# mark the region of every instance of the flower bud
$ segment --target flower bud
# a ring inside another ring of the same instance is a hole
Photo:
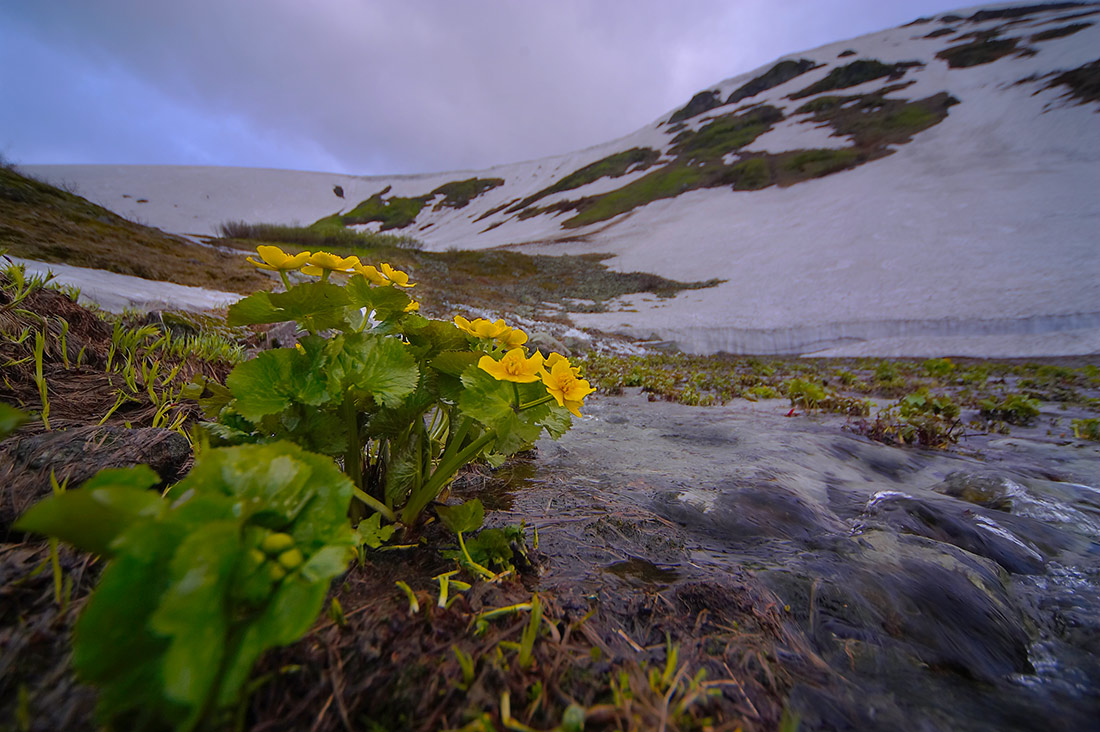
[[[304,560],[303,554],[299,549],[295,547],[281,553],[278,557],[277,562],[286,570],[293,570],[302,564]]]
[[[285,533],[272,533],[265,537],[261,544],[261,548],[267,555],[275,555],[283,552],[293,547],[295,543],[293,537]]]

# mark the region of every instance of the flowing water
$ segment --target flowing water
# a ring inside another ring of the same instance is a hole
[[[551,560],[542,584],[656,594],[682,582],[723,577],[748,570],[778,598],[795,629],[841,681],[826,688],[810,683],[795,684],[790,697],[805,729],[1019,730],[1096,728],[1100,714],[1100,445],[1064,438],[1046,413],[1040,427],[1014,431],[1012,436],[974,435],[949,452],[883,446],[844,429],[844,418],[819,415],[787,417],[788,404],[776,400],[703,408],[656,402],[634,395],[592,399],[587,416],[558,442],[542,441],[534,463],[509,476],[519,489],[498,504],[502,521],[522,516],[539,528],[542,547]]]

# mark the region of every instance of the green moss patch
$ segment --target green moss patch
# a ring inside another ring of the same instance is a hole
[[[486,192],[504,184],[504,179],[498,178],[490,178],[482,179],[475,177],[466,180],[450,182],[439,186],[431,192],[432,196],[441,195],[445,198],[433,207],[433,211],[439,211],[443,208],[450,208],[459,209],[468,205],[470,201]]]
[[[615,178],[623,176],[631,169],[644,170],[652,166],[660,157],[660,153],[650,148],[633,148],[611,155],[581,168],[569,174],[547,187],[524,199],[510,209],[509,212],[515,212],[526,208],[539,200],[555,193],[578,188],[605,177]]]
[[[1051,29],[1034,34],[1030,37],[1030,41],[1035,42],[1040,42],[1065,37],[1076,33],[1093,25],[1093,23],[1075,23]]]
[[[909,68],[924,65],[917,61],[901,62],[886,64],[876,60],[860,59],[844,66],[833,69],[825,78],[797,92],[790,95],[790,99],[797,99],[832,90],[853,87],[879,78],[888,77],[892,80],[900,79]]]
[[[411,198],[407,197],[383,197],[391,189],[388,187],[382,191],[361,202],[353,209],[339,218],[345,226],[364,224],[374,222],[382,222],[381,231],[404,228],[414,223],[416,218],[432,196],[429,195]]]
[[[672,124],[680,122],[708,111],[714,108],[723,105],[717,90],[699,92],[682,108],[674,112],[667,121]]]
[[[990,63],[1010,54],[1016,52],[1019,40],[1015,38],[1000,39],[994,38],[987,38],[960,45],[947,48],[937,52],[936,57],[947,62],[950,68],[965,68]]]
[[[1053,78],[1044,88],[1050,89],[1062,86],[1068,89],[1067,95],[1081,104],[1092,102],[1100,102],[1100,59],[1099,59],[1072,70],[1064,72]]]
[[[785,60],[780,62],[763,74],[754,78],[734,91],[726,101],[726,104],[736,103],[746,98],[751,97],[780,85],[818,66],[816,63],[807,59],[801,59],[797,61]]]

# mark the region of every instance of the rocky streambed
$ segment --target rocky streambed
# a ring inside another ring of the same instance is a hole
[[[497,519],[537,526],[542,550],[549,558],[541,583],[545,589],[589,592],[593,596],[673,596],[699,581],[714,587],[731,578],[762,585],[780,609],[797,648],[777,649],[777,663],[792,665],[789,705],[805,729],[1017,730],[1093,728],[1100,715],[1100,446],[1052,431],[1049,413],[1034,427],[1003,435],[973,435],[950,451],[889,447],[844,430],[844,419],[820,414],[788,419],[789,403],[775,399],[705,408],[655,402],[638,393],[592,400],[588,413],[560,442],[542,442],[535,462],[512,474],[512,490],[497,497]]]

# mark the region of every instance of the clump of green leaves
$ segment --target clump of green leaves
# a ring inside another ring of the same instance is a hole
[[[917,445],[928,447],[944,447],[957,441],[963,430],[959,419],[960,407],[948,395],[931,395],[925,387],[907,395],[891,406],[879,412],[872,423],[862,422],[857,430],[874,440],[890,444]]]
[[[294,322],[304,334],[295,347],[268,350],[234,368],[223,386],[209,381],[198,385],[188,394],[199,398],[209,418],[217,419],[207,427],[213,438],[229,444],[290,440],[309,450],[341,459],[360,505],[352,510],[356,519],[376,510],[387,520],[411,526],[465,464],[488,455],[496,462],[534,443],[544,431],[556,437],[571,427],[568,404],[557,403],[537,374],[541,360],[530,362],[531,377],[520,383],[492,375],[478,364],[495,363],[526,341],[526,335],[503,325],[488,324],[485,338],[447,322],[421,317],[408,294],[408,275],[383,264],[385,275],[350,258],[315,252],[304,269],[322,269],[321,280],[293,284],[283,293],[258,292],[229,307],[228,320],[233,325]],[[264,251],[276,268],[298,268],[307,260],[304,254],[291,257],[273,247]],[[329,281],[330,272],[342,272],[343,283]]]
[[[345,514],[353,487],[330,460],[285,443],[204,450],[189,475],[165,497],[148,489],[160,480],[148,466],[103,471],[77,489],[55,494],[30,509],[17,523],[19,529],[49,535],[108,558],[109,563],[75,630],[73,663],[79,677],[100,689],[98,711],[101,722],[115,729],[192,729],[221,719],[238,703],[254,662],[266,649],[294,642],[308,630],[320,610],[331,579],[345,570],[354,542]]]
[[[1081,419],[1073,419],[1071,423],[1075,437],[1078,439],[1083,439],[1095,441],[1100,441],[1100,419],[1090,418],[1085,418]]]
[[[987,421],[1001,421],[1012,425],[1025,426],[1031,424],[1039,414],[1039,402],[1022,394],[1010,394],[1001,399],[991,398],[980,401],[980,416]]]

